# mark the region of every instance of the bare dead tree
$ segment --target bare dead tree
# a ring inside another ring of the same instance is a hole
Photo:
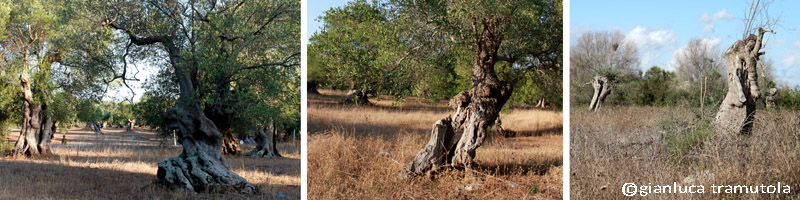
[[[709,41],[705,41],[701,39],[696,38],[689,41],[686,46],[685,46],[675,53],[673,57],[678,77],[693,84],[700,83],[707,74],[714,70],[721,72],[725,70],[721,52],[718,46],[710,43]]]
[[[590,32],[582,34],[578,39],[576,45],[572,46],[570,58],[571,63],[570,68],[572,75],[572,80],[582,83],[590,81],[600,67],[606,67],[624,74],[632,74],[637,73],[639,63],[638,50],[634,42],[625,39],[625,35],[618,31],[614,32]]]

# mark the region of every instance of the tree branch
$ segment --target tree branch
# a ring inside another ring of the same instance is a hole
[[[108,26],[114,28],[114,29],[124,31],[128,36],[132,43],[140,46],[142,45],[146,45],[164,42],[169,38],[165,36],[157,36],[143,37],[143,38],[136,35],[129,29],[120,26],[114,22],[110,19],[108,19],[101,23],[102,26]]]

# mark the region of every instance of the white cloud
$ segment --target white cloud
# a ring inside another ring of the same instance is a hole
[[[714,33],[715,29],[715,25],[711,23],[707,24],[706,24],[703,29],[702,34],[704,35],[708,33]]]
[[[725,9],[723,9],[719,11],[712,15],[711,15],[707,12],[703,13],[700,17],[700,20],[705,23],[702,34],[704,35],[710,33],[714,33],[715,29],[714,30],[715,26],[714,23],[719,20],[730,20],[736,17]]]
[[[638,26],[630,31],[627,36],[627,39],[633,41],[637,46],[642,55],[641,59],[643,66],[649,67],[655,64],[653,62],[664,54],[663,47],[674,45],[678,41],[679,37],[677,34],[670,30],[660,30],[657,28],[650,29]]]
[[[782,58],[782,63],[786,69],[794,67],[800,66],[800,51],[796,50],[800,48],[800,40],[796,40],[784,53],[783,60]]]
[[[718,20],[729,20],[734,18],[734,15],[729,12],[725,9],[722,9],[716,13],[712,16],[710,16],[708,12],[703,13],[700,18],[703,22],[707,23],[711,23]]]

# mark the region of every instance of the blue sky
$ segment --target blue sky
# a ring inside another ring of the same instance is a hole
[[[312,0],[308,2],[307,14],[308,18],[308,31],[307,38],[302,38],[307,41],[313,34],[319,31],[323,24],[323,22],[316,20],[321,16],[325,13],[324,12],[334,7],[340,7],[346,5],[348,1],[346,0]]]
[[[619,31],[627,36],[627,39],[635,41],[639,49],[641,61],[640,67],[644,69],[656,65],[673,71],[675,67],[670,64],[674,53],[694,38],[706,39],[709,43],[719,43],[719,48],[723,51],[741,37],[742,20],[746,7],[745,0],[733,1],[687,1],[683,0],[667,1],[622,1],[614,0],[600,1],[572,0],[570,11],[570,42],[574,45],[579,35],[589,31]],[[766,53],[764,60],[769,59],[774,61],[775,74],[778,82],[792,87],[800,85],[800,30],[800,13],[794,12],[796,8],[800,8],[800,1],[787,1],[775,0],[770,8],[770,16],[780,16],[780,27],[775,27],[776,35],[769,34],[765,36],[768,40],[764,49]]]

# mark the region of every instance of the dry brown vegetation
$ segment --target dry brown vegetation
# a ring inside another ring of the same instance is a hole
[[[73,128],[66,135],[68,145],[61,145],[62,133],[56,134],[52,149],[53,155],[30,159],[22,158],[0,158],[0,199],[185,199],[272,199],[282,195],[294,199],[300,199],[300,154],[295,145],[290,142],[279,144],[278,149],[284,158],[267,159],[238,156],[226,156],[228,163],[233,171],[259,187],[263,193],[254,196],[207,194],[197,194],[171,190],[156,184],[157,163],[181,153],[182,147],[170,147],[173,143],[171,139],[163,141],[152,131],[124,132],[124,129],[103,129],[104,135],[96,135],[92,132]],[[12,130],[8,140],[16,140],[20,130]],[[252,144],[246,144],[242,147],[245,151],[254,148]],[[131,140],[131,136],[135,136],[135,140]]]
[[[800,135],[798,127],[800,120],[798,111],[757,111],[752,136],[723,137],[714,133],[711,123],[714,113],[699,114],[695,111],[686,108],[668,107],[620,107],[608,106],[597,112],[591,112],[584,108],[573,108],[571,116],[571,199],[619,199],[624,197],[621,190],[624,183],[634,182],[638,185],[673,185],[673,181],[679,185],[704,185],[705,194],[648,194],[646,198],[659,199],[797,199],[800,186],[800,175],[796,172],[800,167]],[[779,183],[791,186],[792,194],[712,194],[711,185],[745,185],[750,186],[775,185]]]
[[[308,151],[308,189],[309,199],[453,199],[457,198],[486,199],[561,199],[562,179],[562,116],[560,112],[536,110],[517,110],[500,115],[505,129],[515,131],[520,137],[505,138],[493,135],[477,151],[478,179],[467,179],[463,171],[456,170],[444,171],[432,179],[424,177],[402,180],[395,176],[427,142],[431,128],[435,121],[449,114],[449,108],[443,103],[432,103],[425,99],[408,97],[405,102],[396,102],[385,96],[370,99],[374,106],[355,106],[338,104],[339,100],[344,98],[345,92],[322,90],[320,95],[309,95],[308,121],[309,132]]]

